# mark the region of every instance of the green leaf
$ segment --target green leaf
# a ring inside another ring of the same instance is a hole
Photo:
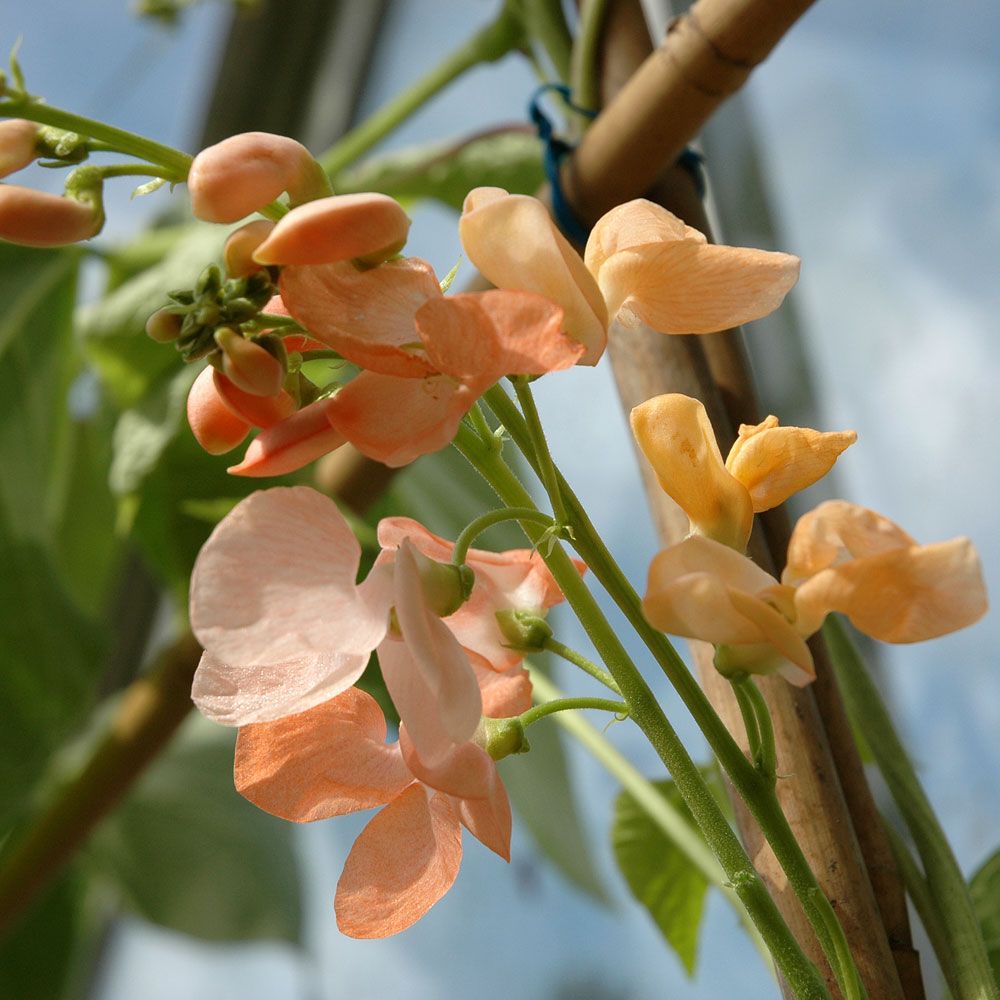
[[[664,834],[630,793],[622,791],[616,801],[611,833],[614,852],[619,867],[636,899],[646,908],[668,943],[677,954],[688,974],[692,975],[695,968],[698,938],[708,883],[702,874]],[[659,781],[654,784],[672,804],[690,818],[689,813],[672,781]]]
[[[470,189],[480,186],[502,187],[512,193],[534,194],[545,179],[540,142],[533,132],[504,130],[457,142],[416,147],[369,158],[363,164],[336,178],[334,186],[339,193],[378,191],[402,200],[435,199],[459,211]]]
[[[970,892],[975,913],[981,928],[994,978],[1000,986],[1000,849],[979,868],[970,881]]]
[[[293,825],[265,814],[238,795],[232,784],[233,732],[192,717],[170,749],[146,773],[123,804],[97,829],[88,849],[88,859],[98,874],[118,889],[125,905],[137,915],[164,927],[210,941],[240,941],[270,939],[299,942],[301,927],[301,889],[293,842]]]
[[[597,867],[582,824],[566,759],[564,742],[560,729],[553,725],[539,725],[531,728],[529,753],[508,758],[499,763],[500,772],[519,821],[527,828],[541,853],[548,858],[568,881],[600,903],[610,904],[609,896],[597,873]]]
[[[219,260],[226,233],[218,227],[198,222],[165,230],[148,237],[162,257],[121,284],[99,301],[79,310],[77,321],[88,355],[100,373],[103,383],[121,408],[135,407],[171,370],[182,364],[173,346],[155,343],[145,333],[145,321],[158,308],[166,304],[168,293],[174,289],[191,287],[205,266]],[[132,251],[127,247],[121,254],[127,260],[130,253],[142,262],[145,258],[140,247]]]

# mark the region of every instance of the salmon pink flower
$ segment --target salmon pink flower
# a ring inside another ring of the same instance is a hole
[[[747,546],[754,514],[773,508],[827,474],[841,453],[857,440],[854,431],[824,432],[795,427],[778,427],[778,419],[771,415],[759,425],[743,425],[724,463],[709,419],[701,401],[679,394],[665,394],[646,401],[631,411],[631,427],[638,444],[653,468],[663,489],[690,518],[693,530],[742,551]]]
[[[259,219],[248,223],[235,230],[228,236],[223,249],[223,259],[226,273],[229,278],[246,277],[260,270],[264,266],[253,259],[253,255],[274,228],[275,223],[265,219]]]
[[[213,381],[213,369],[208,365],[199,374],[192,386],[187,399],[187,418],[193,434],[203,449],[210,454],[217,455],[230,451],[243,441],[249,432],[251,425],[233,412],[223,401],[216,390]]]
[[[459,225],[460,238],[466,253],[485,278],[500,289],[528,291],[542,295],[564,308],[566,332],[586,348],[580,363],[594,365],[601,358],[607,342],[608,313],[601,291],[578,254],[556,227],[546,207],[537,199],[524,195],[512,195],[500,188],[481,187],[473,190],[466,197]]]
[[[10,119],[0,122],[0,179],[27,167],[36,157],[37,153],[38,127],[36,123],[21,119]]]
[[[710,333],[733,327],[774,312],[798,278],[800,260],[792,255],[709,244],[705,236],[663,208],[641,198],[613,208],[597,222],[588,240],[583,260],[603,294],[609,315],[627,323],[641,322],[662,333]]]
[[[788,562],[780,584],[738,551],[696,534],[656,555],[651,565],[643,609],[648,620],[660,630],[725,647],[715,661],[726,669],[758,673],[779,672],[794,684],[808,683],[814,676],[812,660],[804,640],[820,629],[828,612],[845,613],[859,630],[883,642],[906,643],[938,637],[976,622],[986,611],[987,603],[978,557],[967,538],[922,547],[888,519],[845,501],[828,501],[800,519],[790,540]]]
[[[89,239],[99,233],[105,222],[98,191],[80,199],[52,194],[10,184],[1,184],[0,189],[0,239],[23,246],[47,248],[66,245]]]

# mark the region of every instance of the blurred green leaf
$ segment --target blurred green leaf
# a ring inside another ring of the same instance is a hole
[[[468,191],[479,186],[501,187],[512,193],[534,194],[545,180],[540,140],[530,130],[503,130],[456,142],[411,148],[373,157],[335,179],[334,186],[339,193],[378,191],[404,201],[433,198],[460,211]]]
[[[987,859],[970,880],[970,891],[974,909],[982,931],[994,978],[1000,986],[1000,849]]]
[[[301,889],[293,842],[294,827],[257,809],[237,794],[233,786],[232,764],[235,733],[193,717],[166,753],[150,768],[120,807],[98,828],[87,849],[89,862],[98,874],[117,888],[125,905],[138,915],[161,926],[210,941],[284,940],[298,943],[301,929]]]
[[[156,261],[120,284],[100,300],[78,310],[77,324],[89,356],[101,375],[102,381],[120,408],[134,407],[172,370],[183,365],[173,346],[155,343],[144,332],[145,323],[152,312],[166,303],[168,293],[173,290],[192,287],[203,269],[220,258],[226,230],[208,224],[193,223],[147,234],[133,247],[126,247],[121,253],[121,260]],[[145,255],[142,241],[149,241],[158,256]]]
[[[688,974],[694,974],[698,940],[708,882],[704,876],[667,837],[630,793],[622,791],[616,801],[611,833],[614,852],[619,867],[636,899],[646,908],[668,943],[676,952]],[[665,780],[654,783],[672,805],[690,819],[690,815],[672,781]]]

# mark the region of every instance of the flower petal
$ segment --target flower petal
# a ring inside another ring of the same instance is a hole
[[[350,262],[304,267],[285,267],[281,277],[282,297],[291,314],[314,336],[354,363],[371,371],[401,377],[422,377],[434,371],[424,355],[415,324],[415,314],[426,302],[442,300],[440,287],[431,265],[416,258],[388,262],[374,268],[360,269]]]
[[[572,367],[584,354],[584,346],[563,334],[563,310],[556,304],[535,293],[493,290],[488,292],[461,294],[429,300],[416,313],[416,325],[431,362],[436,369],[467,382],[491,384],[505,375],[536,375]]]
[[[201,447],[210,454],[217,455],[230,451],[243,441],[250,430],[250,424],[239,417],[224,403],[215,388],[213,376],[214,369],[208,366],[199,373],[192,386],[187,397],[186,409],[189,426]]]
[[[225,404],[234,414],[253,426],[266,429],[275,425],[287,418],[296,411],[296,403],[290,394],[283,390],[273,396],[264,397],[245,392],[237,386],[223,373],[212,368],[212,377],[215,390]]]
[[[414,780],[402,758],[398,744],[386,745],[386,721],[375,699],[353,686],[338,696],[306,711],[275,721],[241,727],[237,740],[234,771],[236,789],[246,798],[269,813],[294,822],[307,822],[383,805],[401,793]]]
[[[749,538],[753,515],[751,499],[746,489],[725,468],[709,418],[701,401],[679,394],[665,394],[646,401],[633,409],[630,418],[633,433],[641,449],[655,471],[662,488],[688,516],[698,532],[743,551]]]
[[[843,563],[821,571],[801,584],[796,591],[795,600],[799,628],[806,634],[819,628],[828,612],[838,611],[846,615],[860,631],[878,640],[893,643],[917,642],[941,636],[973,624],[986,613],[988,605],[980,563],[974,547],[968,539],[959,538],[946,542],[895,549]]]
[[[555,227],[545,206],[536,199],[523,195],[510,195],[498,188],[479,188],[470,192],[466,199],[459,225],[461,241],[470,259],[487,279],[498,288],[539,293],[565,309],[565,330],[587,349],[581,363],[592,365],[598,361],[606,346],[608,315],[600,290],[578,254]]]
[[[329,423],[328,413],[332,400],[321,399],[299,410],[279,423],[259,433],[249,445],[242,461],[227,470],[230,474],[251,477],[265,477],[283,475],[299,469],[345,444],[347,439]]]
[[[495,773],[495,765],[485,750],[471,741],[455,745],[442,760],[433,765],[428,765],[417,753],[404,722],[399,729],[399,748],[404,762],[414,777],[435,789],[460,798],[484,798],[491,794]]]
[[[479,841],[506,861],[510,862],[510,843],[512,828],[512,819],[509,799],[494,762],[490,760],[492,779],[489,793],[486,797],[458,799],[452,801],[457,808],[461,822]]]
[[[916,545],[915,540],[894,522],[871,510],[843,500],[833,500],[824,502],[798,519],[790,539],[786,567],[782,576],[782,583],[795,585],[825,569],[855,559]]]
[[[204,716],[221,725],[240,726],[271,721],[308,710],[350,688],[364,672],[369,659],[369,653],[340,654],[328,653],[306,656],[278,663],[239,665],[225,662],[205,652],[194,677],[192,699]]]
[[[706,244],[692,239],[641,246],[619,252],[605,260],[597,277],[611,317],[626,309],[625,321],[633,317],[662,333],[706,333],[724,330],[767,315],[776,310],[798,279],[799,258],[787,254]]]
[[[408,464],[421,455],[440,450],[452,441],[462,418],[477,398],[474,391],[446,376],[435,376],[422,379],[400,378],[363,371],[333,397],[328,414],[329,422],[363,454],[390,467],[398,467]]]
[[[472,664],[480,687],[483,703],[483,715],[492,718],[509,718],[521,714],[532,707],[532,686],[528,672],[519,665],[503,672],[484,666],[474,660]]]
[[[448,796],[429,793],[421,784],[414,783],[375,816],[364,829],[349,854],[337,888],[335,903],[338,927],[346,935],[356,938],[383,938],[400,932],[419,920],[449,889],[457,876],[462,854],[460,824]]]
[[[741,425],[739,435],[726,460],[726,468],[750,493],[754,512],[766,511],[781,504],[795,493],[808,487],[827,474],[842,452],[856,441],[858,435],[854,431],[820,432],[809,428],[779,427],[776,417],[770,416],[758,426]]]
[[[259,491],[242,501],[218,525],[200,552],[191,577],[190,625],[203,646],[217,658],[231,664],[277,664],[329,652],[367,654],[380,642],[387,629],[388,607],[373,607],[359,596],[355,583],[360,557],[360,545],[333,501],[306,486]]]

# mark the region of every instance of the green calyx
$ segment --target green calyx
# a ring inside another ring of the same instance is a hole
[[[511,610],[497,612],[495,617],[509,647],[518,651],[535,652],[545,649],[547,641],[552,638],[553,632],[547,622],[534,611]]]
[[[476,735],[476,742],[483,747],[493,760],[500,760],[512,755],[530,752],[530,745],[525,733],[524,726],[519,717],[507,718],[495,718],[483,717]]]

